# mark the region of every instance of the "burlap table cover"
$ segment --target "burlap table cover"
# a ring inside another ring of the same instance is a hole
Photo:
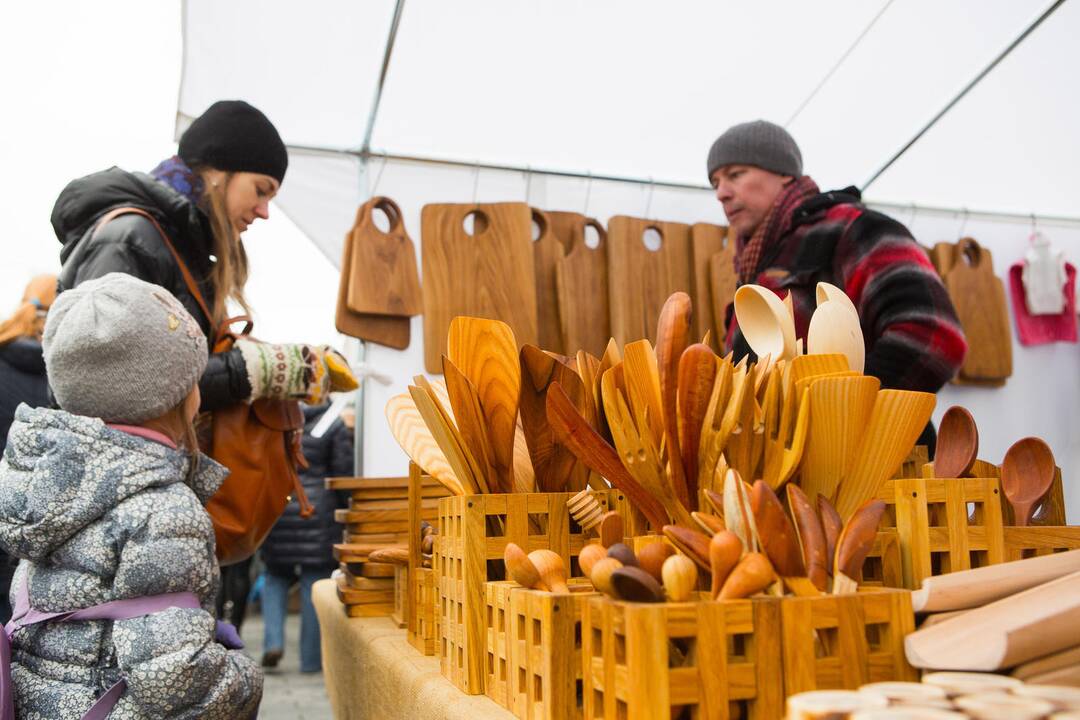
[[[440,675],[438,656],[423,656],[407,643],[404,630],[396,628],[388,618],[348,618],[336,595],[334,580],[327,579],[315,583],[312,590],[313,602],[320,622],[324,680],[335,720],[389,720],[395,718],[434,720],[510,720],[514,716],[485,696],[466,696]]]

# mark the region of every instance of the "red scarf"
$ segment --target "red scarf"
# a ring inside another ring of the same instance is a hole
[[[740,243],[737,265],[740,285],[754,282],[760,270],[759,266],[763,258],[774,249],[781,240],[791,230],[795,210],[807,200],[821,192],[815,182],[808,176],[802,176],[789,183],[778,197],[765,219],[758,227],[749,239]]]

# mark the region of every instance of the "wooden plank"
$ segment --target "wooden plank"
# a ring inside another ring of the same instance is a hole
[[[909,588],[918,587],[922,579],[931,575],[931,561],[927,535],[928,519],[926,495],[926,480],[919,478],[913,479],[898,479],[894,481],[895,497],[896,527],[900,540],[904,585]]]
[[[568,247],[567,255],[556,263],[555,274],[560,326],[563,343],[569,354],[583,349],[596,357],[602,356],[610,335],[610,322],[607,259],[607,232],[597,220],[576,213],[562,212],[548,212],[548,217],[556,233]],[[591,248],[585,244],[585,229],[589,225],[597,231],[597,247]]]
[[[945,481],[946,499],[946,520],[948,531],[948,572],[970,569],[970,549],[968,541],[968,516],[967,497],[962,483],[951,482]]]

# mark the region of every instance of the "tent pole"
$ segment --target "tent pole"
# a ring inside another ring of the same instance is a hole
[[[405,0],[397,0],[395,6],[393,17],[391,23],[379,76],[361,147],[364,152],[369,149],[381,100],[390,61],[394,47],[399,26],[403,11]]]
[[[1045,20],[1063,4],[1065,0],[1056,0],[981,71],[922,128],[861,186],[863,192],[887,170],[966,95],[971,90],[985,78],[995,67],[1017,47]]]

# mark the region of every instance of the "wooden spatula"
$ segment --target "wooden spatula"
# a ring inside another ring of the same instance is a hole
[[[938,430],[936,451],[934,461],[934,476],[940,478],[959,478],[966,477],[976,460],[978,451],[978,429],[970,412],[961,406],[952,406],[943,416]]]
[[[443,368],[449,402],[454,414],[459,432],[464,443],[477,463],[481,474],[485,481],[498,481],[498,475],[486,428],[486,423],[476,389],[468,379],[446,356],[442,356]]]
[[[724,501],[724,519],[727,529],[735,533],[742,541],[747,552],[757,552],[761,543],[756,527],[754,514],[749,502],[749,494],[737,471],[728,469],[724,481],[723,495]]]
[[[512,488],[513,448],[521,380],[517,344],[510,326],[502,321],[458,316],[451,321],[448,334],[448,357],[476,387],[481,407],[488,425],[489,438],[499,479],[491,484],[509,492]]]
[[[675,495],[686,508],[697,509],[696,492],[692,493],[686,477],[678,427],[677,403],[680,372],[680,363],[683,353],[690,344],[692,303],[687,293],[679,291],[671,294],[665,302],[659,315],[657,331],[656,359],[663,410],[664,435],[669,462],[669,479]]]
[[[558,383],[554,383],[549,387],[546,401],[549,425],[557,440],[568,448],[587,466],[607,479],[614,486],[626,494],[632,504],[644,514],[654,528],[661,528],[668,523],[668,516],[660,502],[647,491],[623,466],[615,449],[608,444],[581,416]]]
[[[827,558],[828,548],[824,530],[820,519],[804,493],[797,485],[788,484],[786,488],[788,503],[793,518],[796,535],[802,554],[807,576],[819,591],[827,591],[829,562]]]
[[[846,357],[841,354],[818,354],[816,355],[801,355],[793,359],[790,364],[792,378],[795,383],[807,378],[816,377],[839,372],[846,372],[850,370]]]
[[[442,452],[409,395],[402,394],[393,397],[386,403],[385,414],[392,434],[399,445],[412,461],[456,495],[463,495],[467,493]]]
[[[849,377],[826,377],[811,381],[809,385],[810,423],[808,436],[799,472],[800,485],[809,498],[819,493],[830,498],[834,495],[837,486],[850,467],[873,410],[880,385],[878,378],[867,376]]]
[[[852,516],[845,525],[837,542],[834,561],[833,595],[854,593],[861,574],[862,565],[873,546],[881,519],[885,510],[885,501],[873,499],[863,504]]]
[[[711,537],[696,530],[674,525],[668,525],[663,528],[664,536],[680,551],[687,556],[706,572],[710,572],[709,548]]]
[[[816,499],[819,517],[821,521],[826,541],[826,556],[828,573],[832,575],[835,571],[833,564],[836,546],[843,528],[843,521],[839,514],[827,498],[819,493]]]
[[[1051,488],[1055,475],[1055,460],[1052,452],[1045,442],[1038,438],[1030,437],[1021,440],[1010,447],[1006,454],[1001,467],[1001,480],[1003,491],[1014,511],[1014,526],[1027,526],[1037,505]]]
[[[893,476],[911,451],[930,418],[936,402],[936,395],[929,393],[888,389],[879,391],[869,420],[853,464],[841,483],[837,496],[836,508],[842,517],[849,518],[860,505],[877,495],[880,485]]]
[[[782,504],[768,484],[761,480],[756,480],[752,488],[751,497],[751,505],[763,550],[781,578],[788,577],[806,577],[806,569],[796,532],[783,508]]]
[[[648,433],[654,447],[659,448],[664,444],[664,416],[656,354],[648,340],[639,340],[628,344],[624,347],[622,368],[626,389],[626,397],[636,425],[642,433]]]
[[[454,471],[455,475],[470,493],[486,492],[488,488],[480,484],[484,479],[478,477],[475,461],[467,451],[457,430],[438,409],[437,402],[429,392],[423,388],[415,386],[409,386],[409,393],[423,421]]]
[[[524,345],[520,353],[522,376],[520,402],[519,406],[522,423],[538,487],[544,492],[579,491],[586,485],[588,471],[577,463],[576,456],[556,442],[548,421],[545,396],[551,383],[558,382],[579,414],[586,411],[586,390],[576,372],[533,345]]]
[[[707,344],[697,343],[687,347],[679,361],[677,402],[679,443],[682,454],[688,495],[691,499],[691,507],[695,507],[698,487],[698,453],[702,427],[712,393],[718,367],[716,356]]]
[[[732,434],[735,429],[747,403],[753,403],[753,395],[745,366],[728,372],[729,363],[721,360],[716,381],[721,387],[715,387],[702,429],[699,457],[699,486],[707,485],[715,472],[720,457],[725,450]]]

